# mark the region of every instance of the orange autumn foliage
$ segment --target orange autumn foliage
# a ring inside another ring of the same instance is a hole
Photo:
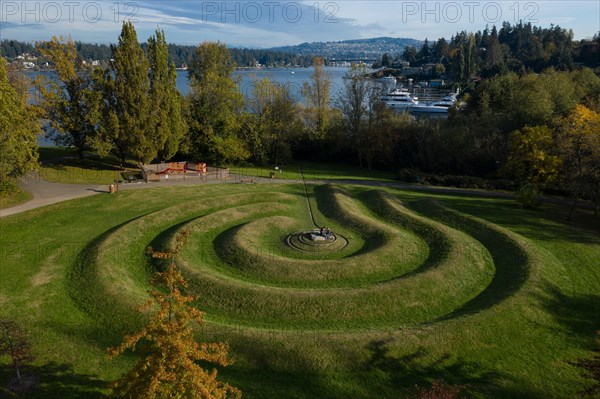
[[[197,362],[201,361],[226,366],[230,364],[228,357],[228,346],[224,343],[199,343],[194,340],[193,323],[203,324],[203,314],[189,304],[196,298],[182,292],[188,285],[176,266],[174,260],[189,233],[185,231],[177,236],[174,249],[169,252],[157,252],[150,248],[148,252],[155,258],[171,260],[164,272],[160,272],[150,281],[154,286],[164,288],[164,291],[154,290],[150,291],[151,298],[140,307],[140,311],[145,312],[152,309],[159,309],[151,317],[147,326],[139,332],[126,336],[119,346],[109,349],[109,357],[114,358],[129,349],[134,350],[143,342],[145,355],[134,368],[112,384],[113,397],[133,399],[175,399],[179,398],[200,399],[212,399],[241,398],[241,391],[217,380],[217,370],[206,371]]]

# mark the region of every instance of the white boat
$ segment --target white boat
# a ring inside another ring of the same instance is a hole
[[[385,95],[380,97],[380,101],[384,102],[387,106],[393,109],[400,110],[405,110],[412,107],[418,105],[417,97],[412,97],[408,91],[404,89],[395,89]]]
[[[410,113],[440,113],[447,114],[449,109],[455,104],[453,102],[445,101],[437,101],[427,105],[418,105],[410,108]]]
[[[410,108],[410,113],[433,114],[448,114],[449,109],[455,105],[456,101],[456,95],[448,95],[439,101],[435,101],[429,104],[416,105]]]

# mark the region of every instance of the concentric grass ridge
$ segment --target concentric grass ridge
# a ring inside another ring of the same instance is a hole
[[[177,232],[183,228],[191,230],[190,238],[176,262],[190,281],[190,291],[199,297],[198,305],[212,322],[252,327],[297,330],[329,330],[352,331],[377,328],[386,329],[431,322],[483,310],[515,292],[527,275],[528,256],[507,232],[458,212],[430,203],[422,203],[418,214],[403,205],[392,196],[382,191],[366,191],[354,197],[336,185],[315,187],[316,204],[340,237],[356,237],[360,245],[344,245],[332,254],[305,254],[289,247],[286,237],[310,223],[300,208],[301,200],[287,194],[241,194],[225,198],[215,197],[171,207],[139,217],[114,228],[99,237],[83,251],[71,279],[81,279],[75,286],[84,308],[91,304],[93,313],[113,311],[126,313],[144,298],[147,285],[141,284],[155,267],[143,252],[148,245],[168,248]],[[515,278],[507,288],[506,281],[509,275]],[[508,264],[508,259],[518,259],[517,263]]]

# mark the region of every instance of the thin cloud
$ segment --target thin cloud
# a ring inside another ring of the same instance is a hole
[[[24,40],[46,40],[53,35],[71,35],[78,41],[116,43],[123,19],[130,19],[135,25],[141,41],[151,35],[158,25],[164,29],[168,39],[172,43],[195,44],[203,40],[219,40],[230,45],[266,48],[315,41],[334,41],[382,36],[424,38],[432,40],[442,37],[448,38],[460,30],[477,31],[494,24],[500,26],[505,20],[513,24],[522,20],[546,27],[552,24],[574,29],[575,38],[590,37],[599,30],[600,1],[579,1],[569,2],[549,1],[527,2],[483,1],[479,2],[387,1],[378,0],[350,1],[317,1],[312,0],[292,1],[194,1],[189,0],[120,2],[106,1],[92,1],[70,2],[78,5],[72,14],[67,15],[66,2],[48,1],[28,2],[29,11],[38,7],[38,15],[18,9],[26,2],[18,1],[1,1],[1,20],[0,37]],[[63,8],[61,18],[57,21],[56,4]]]

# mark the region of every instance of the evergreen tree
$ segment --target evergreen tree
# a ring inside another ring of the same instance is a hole
[[[389,56],[388,53],[384,53],[382,57],[381,64],[382,67],[388,67],[392,65],[393,63],[393,57]]]
[[[431,54],[431,50],[428,39],[426,38],[422,46],[417,54],[416,58],[419,63],[424,64],[430,62]]]
[[[503,71],[504,63],[504,59],[502,47],[498,39],[497,29],[493,25],[491,33],[485,45],[485,53],[484,57],[483,66],[486,70],[491,70],[497,72]]]
[[[443,38],[439,38],[438,41],[434,43],[431,50],[431,54],[433,62],[436,62],[441,63],[446,55],[447,55],[448,48],[448,44],[446,40]]]
[[[408,62],[412,65],[416,62],[417,58],[417,49],[413,46],[406,46],[404,50],[402,56],[404,60]]]

